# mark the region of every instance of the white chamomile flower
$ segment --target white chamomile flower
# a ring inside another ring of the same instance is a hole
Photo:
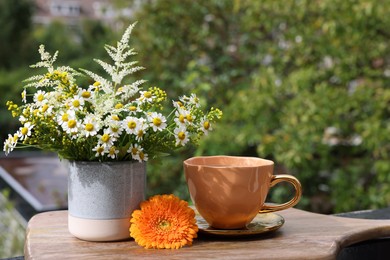
[[[92,149],[92,151],[96,152],[95,155],[95,157],[103,156],[106,152],[107,151],[105,147],[102,145],[98,144],[97,146]]]
[[[81,110],[82,110],[85,103],[84,98],[81,96],[77,95],[75,96],[71,99],[69,100],[68,104],[70,108],[76,111]]]
[[[115,95],[120,96],[124,94],[125,92],[125,91],[124,87],[120,87],[116,90]]]
[[[22,114],[21,117],[20,115],[18,120],[23,124],[27,121],[29,120]]]
[[[193,124],[193,123],[196,118],[196,116],[192,114],[190,112],[186,114],[186,122],[189,124]]]
[[[131,154],[132,157],[136,156],[138,153],[140,149],[142,149],[139,144],[131,144],[129,148],[126,152],[130,154]]]
[[[72,110],[68,110],[66,111],[60,111],[57,117],[57,123],[62,126],[63,125],[67,123],[70,119],[75,119],[75,112]]]
[[[179,126],[185,126],[187,119],[187,115],[190,113],[185,108],[181,107],[180,108],[179,107],[175,113],[175,117],[174,122]]]
[[[145,119],[141,118],[140,121],[140,122],[137,126],[136,131],[135,129],[136,135],[136,139],[138,142],[142,141],[144,136],[146,132],[149,127]]]
[[[140,91],[140,96],[137,100],[142,103],[146,103],[147,102],[152,103],[153,101],[153,96],[151,92],[149,91]]]
[[[184,96],[179,97],[180,102],[183,102],[181,103],[186,104],[189,100],[189,99],[186,95],[182,95]]]
[[[198,97],[197,97],[193,92],[189,98],[189,103],[193,105],[198,108],[200,107],[200,102]]]
[[[173,105],[174,108],[179,109],[184,108],[184,106],[182,102],[180,101],[172,101]]]
[[[148,115],[148,120],[150,123],[150,125],[153,129],[153,131],[158,132],[156,131],[161,131],[166,128],[167,124],[166,123],[166,119],[161,113],[153,112],[149,114]]]
[[[138,156],[140,160],[139,159],[140,162],[147,161],[148,161],[148,154],[147,154],[142,151],[140,151]]]
[[[186,128],[182,126],[177,128],[174,131],[176,142],[176,146],[182,145],[183,147],[189,140],[188,133]]]
[[[24,127],[20,127],[17,133],[18,136],[20,140],[23,140],[30,136],[31,136],[31,130],[33,129],[34,125],[33,126],[30,122],[26,122],[23,126]]]
[[[108,126],[107,130],[109,134],[115,138],[119,138],[123,131],[122,123],[121,121],[113,120],[109,120],[107,124]]]
[[[36,94],[35,92],[33,99],[36,105],[41,106],[45,103],[47,102],[47,100],[45,96],[46,96],[46,92],[41,90],[38,90]]]
[[[81,123],[75,118],[71,118],[65,123],[64,123],[61,125],[64,131],[69,134],[72,135],[72,139],[76,138],[77,137],[76,135],[81,127]]]
[[[124,109],[124,105],[123,104],[119,102],[120,103],[115,104],[114,108],[116,109],[114,110],[118,110],[115,112],[119,113]]]
[[[117,150],[115,146],[111,146],[108,150],[108,152],[107,156],[111,158],[111,159],[115,159],[116,158],[118,153],[119,153],[119,152],[118,148]]]
[[[96,92],[99,91],[100,87],[101,89],[100,84],[101,86],[100,82],[96,82],[92,85],[89,85],[88,90],[88,91],[92,93],[92,92]]]
[[[137,104],[133,104],[129,106],[128,109],[130,111],[130,115],[135,115],[140,112],[142,111]]]
[[[183,108],[176,111],[175,115],[177,116],[174,120],[177,125],[184,125],[193,124],[194,119],[195,121],[196,116],[195,116],[189,111]]]
[[[99,135],[97,136],[99,140],[99,144],[103,145],[105,148],[109,149],[113,144],[116,139],[109,133],[108,129],[105,129],[103,135]]]
[[[7,156],[15,147],[16,147],[18,139],[18,135],[16,134],[13,136],[9,134],[8,133],[8,138],[5,140],[4,145],[3,151],[4,151]]]
[[[142,123],[140,121],[138,118],[130,116],[128,116],[123,120],[123,124],[122,126],[125,131],[129,134],[133,134],[136,135],[137,126]]]
[[[107,118],[109,122],[110,121],[115,121],[120,122],[120,119],[118,115],[116,114],[111,114],[110,117]]]
[[[85,118],[83,122],[82,129],[83,127],[83,135],[87,136],[85,137],[93,136],[97,135],[97,133],[100,129],[100,125],[98,120],[94,115],[90,114],[88,114]]]
[[[89,101],[93,99],[93,92],[91,90],[87,89],[88,90],[84,89],[80,89],[78,93],[78,96],[82,97],[84,100],[85,101]]]
[[[53,106],[47,104],[43,104],[41,108],[38,110],[45,115],[51,115],[53,110]]]
[[[138,144],[131,144],[128,150],[127,149],[127,153],[129,153],[131,155],[132,159],[136,160],[141,162],[143,160],[140,157],[140,153],[143,152],[143,148]]]
[[[208,132],[213,130],[211,124],[209,120],[206,117],[202,119],[200,123],[200,127],[202,131],[205,135],[208,135]]]

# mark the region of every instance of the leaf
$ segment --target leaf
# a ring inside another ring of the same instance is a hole
[[[94,59],[94,61],[96,61],[106,72],[112,76],[115,75],[116,71],[116,68],[113,66],[99,59]]]

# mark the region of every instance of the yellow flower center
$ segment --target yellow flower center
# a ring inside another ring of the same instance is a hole
[[[117,126],[110,126],[111,130],[111,131],[115,133],[119,131],[119,127]]]
[[[185,116],[181,114],[179,116],[179,121],[182,123],[186,122],[185,121]]]
[[[80,105],[80,101],[78,100],[74,100],[72,103],[73,106],[75,107],[79,107]]]
[[[101,146],[99,147],[98,147],[96,151],[97,151],[97,153],[101,154],[104,150],[105,149]]]
[[[112,146],[109,151],[109,155],[115,155],[115,150],[116,152],[115,147],[116,146]]]
[[[62,120],[62,121],[66,122],[70,119],[69,118],[68,114],[64,113],[66,114],[63,114],[61,118]]]
[[[143,94],[145,98],[149,98],[152,97],[152,93],[148,91],[147,91]]]
[[[193,120],[193,116],[192,118],[191,114],[188,114],[186,117],[189,122],[192,122]]]
[[[143,152],[141,151],[140,150],[139,155],[140,159],[143,160],[144,160],[145,156]]]
[[[91,95],[92,94],[88,91],[83,91],[81,95],[83,98],[89,98]]]
[[[91,123],[87,123],[85,126],[85,130],[88,131],[93,131],[94,129],[94,125]]]
[[[118,116],[116,115],[112,115],[111,118],[116,121],[119,121],[120,120]]]
[[[135,147],[134,146],[131,150],[131,152],[134,156],[135,155],[138,153],[138,149]]]
[[[99,86],[101,83],[97,81],[97,82],[94,83],[93,86]]]
[[[142,137],[144,134],[143,130],[139,130],[137,134],[138,137]]]
[[[186,136],[187,135],[183,132],[179,132],[178,135],[178,137],[180,140],[184,140]]]
[[[37,100],[41,102],[42,101],[44,100],[44,95],[43,94],[39,94],[37,97]]]
[[[28,128],[27,127],[23,127],[21,130],[22,135],[27,135],[28,131]]]
[[[203,124],[204,129],[208,130],[210,127],[210,122],[209,121],[205,121]]]
[[[184,106],[182,102],[178,101],[175,103],[177,103],[179,107],[183,107]]]
[[[121,109],[123,106],[123,104],[119,103],[115,105],[115,109]]]
[[[127,124],[130,129],[132,129],[136,128],[137,125],[135,121],[129,121],[128,124]]]
[[[131,111],[136,111],[137,109],[137,107],[135,106],[130,106],[129,109]]]
[[[46,112],[49,107],[47,104],[44,104],[42,107],[42,112]]]
[[[69,128],[73,128],[76,127],[76,121],[72,119],[68,121],[68,126]]]
[[[153,119],[153,124],[157,126],[160,126],[162,122],[161,119],[156,117],[156,118]]]
[[[110,136],[107,134],[103,134],[103,137],[102,135],[101,140],[105,143],[106,143],[110,140]]]

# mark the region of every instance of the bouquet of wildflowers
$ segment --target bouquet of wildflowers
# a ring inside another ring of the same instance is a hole
[[[16,147],[34,147],[49,151],[54,151],[62,158],[81,161],[93,161],[128,160],[147,161],[149,157],[154,157],[190,143],[196,143],[202,135],[207,135],[212,128],[212,124],[223,115],[219,109],[212,108],[207,112],[202,112],[199,100],[193,93],[189,96],[183,96],[172,102],[172,106],[166,116],[162,114],[167,110],[163,105],[167,97],[164,91],[156,87],[142,88],[143,80],[139,80],[129,83],[124,83],[128,76],[144,68],[135,61],[128,61],[130,57],[136,54],[129,44],[130,35],[135,24],[131,24],[115,47],[106,44],[105,49],[113,61],[112,65],[99,59],[94,60],[109,74],[110,79],[80,68],[80,72],[66,66],[54,67],[58,52],[52,55],[45,51],[44,45],[40,46],[39,50],[41,61],[30,67],[37,68],[47,68],[47,74],[34,76],[26,80],[26,85],[22,93],[23,105],[19,106],[11,101],[6,102],[14,117],[18,117],[22,125],[14,135],[9,135],[4,144],[4,150],[7,155]],[[86,88],[78,85],[76,79],[85,74],[96,82]]]

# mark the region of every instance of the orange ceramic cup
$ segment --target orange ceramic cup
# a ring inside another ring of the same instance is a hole
[[[204,156],[202,157],[194,157],[184,161],[184,171],[190,195],[193,202],[200,215],[205,219],[210,226],[220,229],[236,229],[243,228],[252,221],[257,214],[276,211],[286,209],[292,207],[297,204],[301,196],[302,191],[300,182],[294,177],[290,175],[273,175],[273,171],[274,165],[273,161],[252,157],[220,156]],[[270,188],[276,184],[284,181],[291,183],[295,189],[295,196],[289,201],[279,205],[268,205],[264,203]]]

